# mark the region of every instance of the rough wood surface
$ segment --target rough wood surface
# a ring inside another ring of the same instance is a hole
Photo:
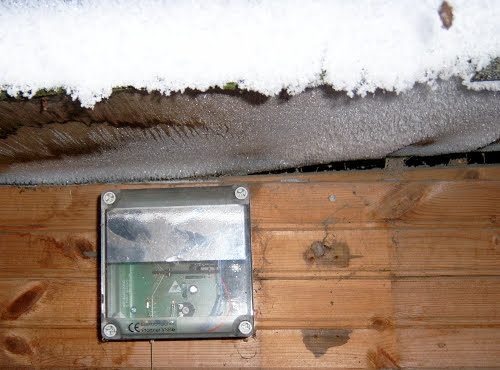
[[[445,181],[379,181],[366,182],[274,182],[252,183],[250,187],[252,192],[252,222],[256,228],[277,230],[324,229],[325,225],[335,224],[335,228],[386,228],[395,226],[418,227],[430,227],[448,225],[453,227],[494,226],[498,220],[498,205],[500,201],[500,181],[465,181],[461,180]],[[4,187],[0,193],[0,200],[3,210],[0,214],[1,230],[66,230],[95,231],[98,208],[98,197],[103,190],[116,188],[120,186],[89,185],[69,187],[30,187],[24,188]],[[134,185],[127,188],[140,188],[146,185]],[[163,186],[157,183],[155,187]]]
[[[499,276],[500,258],[500,172],[497,167],[470,169],[444,169],[409,171],[397,174],[369,171],[363,179],[358,172],[309,175],[272,176],[224,179],[219,182],[248,182],[252,191],[252,240],[254,267],[254,294],[257,334],[247,340],[157,341],[151,346],[150,342],[100,343],[98,336],[97,200],[102,190],[120,187],[100,185],[61,187],[0,187],[0,232],[0,366],[83,367],[151,367],[151,348],[154,366],[272,367],[283,366],[359,368],[370,367],[494,367],[500,363],[500,281]],[[150,186],[177,186],[170,184],[126,185],[135,188]],[[318,257],[312,251],[313,244],[325,253]]]

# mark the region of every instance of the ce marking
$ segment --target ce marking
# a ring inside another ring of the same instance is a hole
[[[140,331],[139,327],[139,323],[132,323],[130,324],[129,324],[128,328],[130,332],[135,332],[139,333]]]

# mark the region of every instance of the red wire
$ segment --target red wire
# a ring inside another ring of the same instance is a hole
[[[221,280],[225,292],[227,296],[228,302],[228,308],[225,316],[226,318],[229,314],[231,309],[231,300],[229,292],[225,283],[224,280]],[[209,330],[206,331],[208,332],[212,332],[220,328],[225,323],[222,323],[217,326]]]
[[[226,316],[229,314],[231,307],[231,298],[228,290],[224,281],[223,279],[222,282],[223,287],[228,299],[228,310]]]
[[[209,330],[206,331],[208,332],[212,332],[220,328],[224,323],[222,323],[217,326]]]

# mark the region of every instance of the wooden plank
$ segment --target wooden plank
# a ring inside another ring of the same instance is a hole
[[[365,328],[374,326],[373,320],[377,318],[394,323],[397,327],[479,326],[483,325],[500,326],[500,312],[497,307],[500,296],[500,279],[495,277],[481,278],[415,278],[390,281],[385,279],[297,280],[272,280],[256,281],[254,301],[258,328]],[[28,327],[54,325],[60,327],[78,327],[97,322],[98,314],[98,294],[96,281],[66,280],[45,280],[37,281],[1,280],[0,285],[1,326]]]
[[[212,346],[201,345],[202,357],[195,346],[186,347],[185,343],[179,342],[155,342],[156,355],[154,363],[158,366],[178,366],[182,367],[203,366],[215,367],[226,366],[298,367],[329,367],[352,368],[365,368],[371,366],[372,354],[381,349],[397,364],[398,358],[395,333],[391,331],[380,331],[372,329],[350,329],[308,330],[259,330],[254,338],[249,338],[248,343],[235,341],[233,344],[236,351],[230,349],[225,360],[213,359],[220,351]],[[257,343],[255,347],[250,344]]]
[[[261,348],[262,363],[263,367],[301,367],[310,368],[314,367],[353,368],[379,368],[384,367],[388,368],[399,367],[399,356],[397,346],[397,339],[394,331],[390,329],[386,330],[362,329],[351,329],[334,330],[304,330],[298,331],[286,330],[264,331]]]
[[[438,223],[455,227],[463,225],[494,226],[497,221],[500,204],[500,181],[462,181],[416,182],[318,183],[269,183],[252,185],[252,223],[262,229],[292,229],[323,228],[325,224],[340,227],[358,228],[359,226],[384,228],[400,225],[410,225],[414,227],[433,227]],[[25,188],[5,187],[0,194],[0,201],[3,205],[3,210],[0,214],[0,230],[9,231],[18,231],[27,229],[93,231],[96,227],[98,216],[98,198],[101,191],[108,188],[139,188],[145,186],[112,186],[45,187]]]
[[[391,238],[391,269],[395,276],[462,276],[487,275],[498,276],[500,269],[500,228],[475,228],[468,229],[444,228],[442,229],[414,230],[397,229],[393,231]]]
[[[398,364],[398,357],[395,332],[390,330],[361,329],[343,330],[259,330],[254,337],[243,340],[239,339],[192,341],[181,340],[173,341],[154,341],[153,346],[153,367],[160,367],[287,367],[298,366],[307,367],[333,367],[366,368],[378,361],[375,365],[383,364],[393,366]],[[151,367],[151,344],[147,342],[114,342],[100,343],[97,338],[97,328],[65,329],[43,328],[39,329],[13,328],[0,332],[0,366],[23,366],[66,367],[82,366],[87,367]]]
[[[49,327],[40,329],[19,328],[13,329],[4,329],[0,334],[0,366],[4,367],[23,366],[55,368],[56,367],[137,367],[150,368],[151,362],[150,343],[145,341],[127,342],[118,342],[103,343],[99,340],[97,327],[86,327],[75,329],[66,329]]]
[[[430,168],[423,167],[419,168],[404,167],[398,170],[382,169],[341,171],[323,172],[316,173],[312,172],[306,173],[288,173],[272,175],[263,175],[220,177],[220,181],[238,182],[259,182],[257,183],[272,182],[350,182],[393,181],[415,180],[422,181],[463,180],[467,181],[482,180],[500,180],[500,166],[496,165],[468,165],[463,167],[457,166],[438,166]]]
[[[254,273],[254,278],[262,280],[273,279],[309,279],[348,278],[354,276],[361,278],[378,277],[390,277],[390,257],[391,247],[390,240],[391,230],[341,230],[326,228],[322,231],[278,231],[260,230],[257,226],[254,230],[252,242]]]
[[[370,367],[470,367],[494,367],[498,365],[499,357],[500,336],[498,330],[483,328],[461,329],[398,329],[398,342],[396,346],[390,332],[363,329],[322,331],[308,330],[262,330],[247,341],[229,340],[196,341],[196,345],[191,341],[155,341],[153,345],[153,363],[155,367],[194,367],[198,366],[229,367],[259,366],[272,367],[282,366],[363,368]],[[100,343],[96,337],[97,329],[82,328],[77,330],[71,329],[8,329],[0,334],[0,366],[42,366],[46,367],[73,366],[150,367],[150,344],[146,342]]]
[[[319,328],[372,327],[374,317],[389,317],[392,312],[390,281],[382,280],[269,280],[255,283],[254,303],[258,328]],[[0,327],[44,327],[48,326],[67,327],[84,327],[91,323],[96,323],[99,316],[99,295],[96,280],[83,281],[79,280],[0,280]]]
[[[433,227],[438,223],[442,225],[458,223],[467,224],[492,225],[496,222],[500,208],[500,182],[450,182],[435,183],[417,182],[385,183],[381,182],[348,184],[342,183],[286,184],[266,184],[257,189],[252,200],[254,225],[264,229],[290,228],[295,230],[304,227],[318,227],[322,225],[331,225],[335,227],[350,225],[355,228],[359,228],[358,223],[371,223],[378,227],[384,228],[401,225],[408,225]]]
[[[382,172],[388,174],[385,176],[392,174],[394,179],[403,180],[414,180],[437,181],[460,180],[470,181],[481,180],[500,180],[500,166],[496,165],[467,165],[462,167],[442,166],[438,166],[430,168],[406,168],[400,171],[395,171],[387,170]],[[360,175],[356,180],[352,179],[352,181],[363,181]]]
[[[500,299],[500,279],[495,277],[474,278],[430,278],[418,279],[412,278],[393,281],[392,286],[392,300],[394,307],[394,318],[396,326],[415,327],[428,326],[432,327],[451,326],[460,326],[464,327],[471,326],[500,326],[500,309],[498,303]]]
[[[256,315],[259,327],[266,328],[364,328],[372,326],[374,318],[389,318],[392,314],[391,291],[391,281],[381,279],[377,280],[272,280],[257,282],[254,298]]]
[[[0,278],[31,278],[35,277],[50,278],[97,278],[97,253],[96,249],[97,239],[97,232],[32,232],[10,233],[0,233],[0,252],[2,256],[0,260]]]
[[[50,229],[95,230],[97,217],[98,195],[91,191],[89,187],[29,187],[25,188],[7,187],[0,192],[0,201],[5,202],[5,206],[0,214],[0,230],[33,230],[46,228]],[[94,226],[89,228],[90,223]]]
[[[444,276],[497,275],[500,268],[500,228],[472,228],[463,230],[454,228],[420,229],[377,229],[347,230],[328,227],[321,231],[284,231],[262,230],[256,227],[253,231],[252,242],[254,278],[260,280],[275,279],[355,278],[415,276]],[[0,235],[0,278],[94,278],[98,276],[96,252],[97,232],[77,232],[35,231],[31,232],[5,232]],[[325,253],[317,258],[313,251],[317,242],[327,246],[321,250]]]
[[[84,327],[90,324],[94,325],[99,317],[98,312],[98,299],[100,292],[96,279],[86,281],[76,280],[60,280],[0,280],[0,326],[37,327]]]
[[[262,363],[262,340],[270,334],[264,330],[259,330],[254,336],[247,339],[234,339],[191,341],[155,341],[153,345],[153,361],[154,367],[179,367],[183,368],[202,367],[218,368],[227,367],[233,368],[246,367],[260,367]],[[301,352],[305,352],[304,348]]]
[[[466,368],[481,367],[498,368],[500,361],[500,330],[496,328],[460,328],[454,329],[417,329],[411,328],[398,330],[398,342],[400,357],[400,366],[414,368]]]
[[[253,237],[253,252],[254,276],[260,279],[329,278],[368,278],[418,276],[460,276],[483,275],[497,276],[500,269],[500,228],[473,228],[464,230],[452,228],[435,229],[351,230],[340,230],[334,227],[329,227],[322,231],[278,231],[256,230]],[[319,258],[313,251],[318,242],[328,247],[320,248]]]
[[[153,345],[153,367],[193,367],[197,366],[224,367],[264,366],[269,367],[340,367],[344,368],[421,367],[431,368],[458,367],[496,367],[500,360],[500,333],[497,329],[485,328],[458,328],[454,329],[396,329],[397,337],[392,330],[381,331],[373,329],[333,330],[260,330],[255,337],[248,340],[172,341],[155,341]],[[97,328],[64,329],[46,328],[39,329],[11,328],[0,332],[0,366],[77,367],[151,367],[151,346],[149,342],[140,342],[101,343],[97,337]]]

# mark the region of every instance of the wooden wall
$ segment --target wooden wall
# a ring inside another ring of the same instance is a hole
[[[372,171],[305,175],[268,176],[220,179],[222,183],[243,182],[249,184],[252,192],[252,223],[256,335],[246,340],[155,341],[152,355],[150,342],[101,343],[98,337],[98,276],[97,253],[98,197],[102,190],[121,187],[100,185],[53,187],[0,187],[0,366],[75,366],[138,367],[162,366],[246,366],[363,367],[462,367],[497,366],[500,362],[500,224],[500,167],[410,170],[397,173]],[[315,241],[324,244],[324,256],[316,257],[310,248]],[[176,186],[172,184],[127,185],[131,188],[150,186]]]

